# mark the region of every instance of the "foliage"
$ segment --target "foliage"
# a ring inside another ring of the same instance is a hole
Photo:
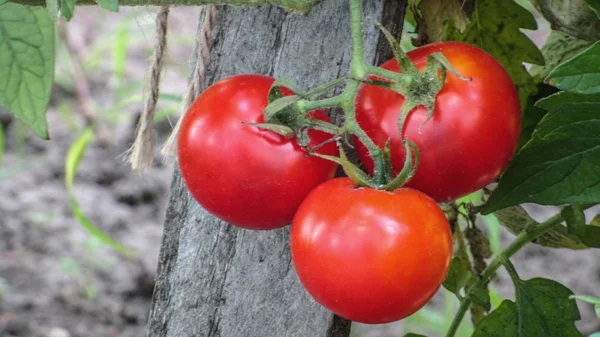
[[[581,319],[576,304],[568,299],[572,295],[571,291],[557,282],[541,278],[536,278],[529,280],[515,280],[517,302],[506,300],[495,310],[477,325],[472,337],[525,337],[548,336],[582,337],[581,333],[574,327],[574,321]]]
[[[30,126],[40,138],[49,138],[48,127],[45,115],[50,98],[51,89],[54,76],[54,27],[45,9],[40,7],[30,7],[12,3],[6,3],[0,6],[0,104]]]

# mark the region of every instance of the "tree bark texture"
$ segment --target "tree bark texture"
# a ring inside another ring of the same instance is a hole
[[[270,231],[250,231],[237,228],[217,219],[200,207],[191,197],[185,187],[178,170],[175,171],[159,260],[158,273],[149,320],[149,337],[349,337],[350,322],[335,316],[315,302],[304,290],[293,268],[289,248],[289,227]],[[266,6],[255,8],[221,6],[217,8],[216,26],[213,32],[214,43],[211,52],[211,62],[205,77],[204,88],[217,81],[236,74],[255,73],[295,80],[301,87],[308,88],[348,74],[351,52],[349,9],[348,0],[326,0],[305,16],[289,14],[276,7]],[[401,33],[406,0],[369,0],[364,3],[365,16],[379,20],[398,37]],[[391,57],[390,48],[374,24],[366,20],[364,32],[366,57],[376,65]]]

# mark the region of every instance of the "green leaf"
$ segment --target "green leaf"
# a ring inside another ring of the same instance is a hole
[[[546,82],[557,87],[562,90],[575,92],[585,94],[591,94],[600,93],[600,40],[593,45],[557,67],[546,77]]]
[[[540,278],[535,278],[527,281],[519,281],[515,284],[518,303],[506,300],[494,311],[482,319],[476,327],[472,337],[528,337],[549,336],[572,337],[583,337],[576,328],[573,322],[581,318],[576,304],[568,298],[572,293],[569,289],[559,283],[552,280]]]
[[[61,13],[66,20],[68,21],[72,18],[75,6],[76,0],[60,0],[61,9]]]
[[[404,336],[405,337],[426,337],[425,335],[417,334],[413,333],[409,333]]]
[[[589,247],[600,248],[600,227],[591,225],[585,225],[585,215],[577,205],[571,205],[561,210],[561,214],[567,223],[568,232],[577,236],[583,243]]]
[[[536,127],[542,119],[546,114],[546,110],[540,108],[534,105],[534,101],[530,99],[524,109],[523,114],[522,120],[521,133],[517,149],[519,150],[528,143]]]
[[[118,12],[119,8],[119,1],[117,0],[95,0],[101,8],[103,8],[110,11],[117,12]]]
[[[595,11],[599,18],[600,18],[600,0],[585,0],[588,5],[592,9]]]
[[[47,121],[45,115],[50,98],[52,85],[54,77],[55,56],[54,49],[55,28],[44,7],[26,6],[13,3],[5,3],[0,11],[0,104],[33,129],[38,136],[45,139],[49,138]]]
[[[538,10],[550,24],[553,30],[559,30],[575,37],[591,41],[595,41],[600,39],[600,21],[597,15],[584,0],[530,0]],[[594,0],[596,3],[598,0]]]
[[[114,249],[127,255],[132,255],[133,251],[117,242],[94,225],[85,215],[81,209],[74,195],[73,190],[74,179],[77,171],[78,166],[86,150],[88,145],[92,140],[94,135],[92,129],[88,128],[71,146],[68,152],[65,164],[65,182],[71,201],[72,210],[76,218],[81,225],[85,229],[91,234]]]
[[[558,31],[551,31],[549,36],[541,51],[545,60],[545,65],[533,65],[530,69],[530,74],[533,75],[536,81],[541,81],[548,76],[549,73],[559,65],[577,54],[583,50],[591,46],[592,42],[574,37],[565,33]]]
[[[59,4],[59,0],[46,0],[46,6],[48,14],[49,19],[53,22],[55,22],[58,18]]]
[[[490,311],[491,309],[491,301],[490,294],[486,291],[480,288],[474,288],[470,293],[470,298],[473,303],[481,307],[486,311]]]
[[[444,23],[450,19],[461,32],[466,29],[469,22],[469,18],[463,9],[463,1],[457,0],[422,0],[418,6],[419,11],[418,26],[417,31],[422,31],[419,29],[426,29],[428,40],[432,42],[442,41],[444,37]],[[424,28],[420,26],[424,24]]]
[[[536,127],[545,115],[546,115],[547,111],[536,106],[535,107],[535,102],[540,99],[549,96],[558,92],[558,89],[547,84],[539,83],[537,86],[538,93],[530,97],[524,109],[522,120],[521,134],[519,140],[517,151],[519,151],[530,139]]]
[[[75,175],[79,164],[87,148],[88,144],[92,141],[94,134],[93,129],[89,128],[71,145],[66,159],[65,168],[65,183],[68,191],[72,191]]]
[[[531,202],[547,205],[556,205],[568,203],[587,203],[600,202],[600,120],[597,115],[600,110],[600,94],[590,95],[562,92],[538,101],[537,106],[549,111],[536,128],[531,139],[518,153],[502,176],[497,188],[492,194],[482,212],[487,214],[499,209],[527,202]]]
[[[472,335],[472,337],[512,337],[523,336],[518,334],[519,330],[518,321],[518,316],[517,307],[515,303],[509,300],[504,300],[498,308],[485,317],[476,325],[475,330]]]
[[[475,7],[472,17],[471,22],[463,33],[459,32],[454,22],[449,20],[446,26],[446,40],[461,41],[477,46],[490,54],[501,63],[510,75],[517,88],[520,97],[521,107],[525,107],[528,97],[536,91],[536,87],[532,77],[524,68],[523,62],[535,64],[544,64],[544,58],[536,46],[526,35],[521,32],[521,28],[534,30],[538,27],[534,17],[530,12],[511,0],[481,0],[475,2]]]
[[[459,292],[466,284],[472,276],[471,272],[461,259],[455,256],[452,260],[450,268],[448,273],[443,283],[444,288],[453,293],[458,294]]]
[[[517,235],[521,233],[525,228],[538,226],[540,224],[529,216],[527,212],[520,206],[513,206],[496,211],[494,214],[502,226],[509,230],[512,234]],[[556,248],[566,248],[574,250],[586,249],[590,247],[586,247],[576,235],[569,234],[565,226],[560,225],[553,228],[540,236],[533,242],[545,247]]]

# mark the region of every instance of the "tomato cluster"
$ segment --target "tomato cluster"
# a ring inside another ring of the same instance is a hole
[[[409,139],[419,147],[421,155],[415,177],[405,186],[392,191],[361,187],[348,177],[333,179],[338,165],[321,157],[309,155],[294,137],[288,138],[248,123],[264,123],[263,115],[274,78],[258,75],[238,75],[218,82],[203,92],[190,108],[183,121],[178,145],[179,164],[184,181],[192,195],[203,207],[220,219],[245,229],[273,229],[292,223],[290,242],[292,257],[298,276],[309,293],[324,306],[347,319],[367,323],[383,323],[399,320],[419,310],[436,292],[448,271],[452,255],[452,234],[447,219],[436,202],[447,202],[486,186],[500,175],[514,154],[520,130],[520,110],[516,89],[504,69],[490,56],[477,48],[459,43],[440,43],[416,49],[408,55],[419,69],[423,68],[430,54],[441,51],[457,71],[472,79],[466,82],[449,73],[437,98],[432,119],[426,122],[428,112],[420,106],[410,111],[400,135],[398,120],[404,97],[395,92],[371,85],[363,85],[356,99],[356,115],[358,123],[377,145],[383,148],[390,139],[393,170],[400,170],[405,160],[404,139]],[[309,130],[310,148],[320,144],[316,153],[327,156],[338,156],[338,150],[330,135],[320,131]],[[362,144],[357,142],[359,157],[367,170],[373,171],[373,161]],[[325,112],[318,110],[308,116],[328,122]],[[396,60],[383,64],[384,69],[399,72]]]

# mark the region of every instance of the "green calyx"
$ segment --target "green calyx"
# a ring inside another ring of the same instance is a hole
[[[390,32],[385,29],[379,22],[376,22],[389,42],[402,73],[390,82],[377,80],[367,82],[370,84],[382,87],[398,93],[404,96],[405,100],[401,109],[400,117],[398,122],[400,135],[402,133],[404,124],[409,113],[415,108],[422,105],[427,109],[428,115],[424,125],[433,116],[436,98],[438,94],[442,89],[444,85],[447,71],[449,71],[458,78],[465,81],[471,81],[471,78],[466,78],[462,76],[456,71],[442,52],[431,53],[428,58],[424,71],[419,71],[413,62],[401,48],[399,43]],[[381,71],[377,71],[379,76],[383,74]]]

